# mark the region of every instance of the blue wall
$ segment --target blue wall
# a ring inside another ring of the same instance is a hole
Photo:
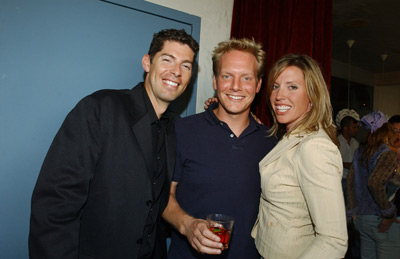
[[[41,165],[52,140],[66,115],[81,98],[94,91],[105,88],[132,88],[142,77],[141,57],[147,52],[153,33],[163,28],[184,28],[199,41],[200,27],[200,18],[142,1],[116,0],[120,6],[97,0],[18,0],[2,0],[0,6],[0,183],[0,258],[28,258],[28,248],[27,243],[29,227],[30,199]],[[195,96],[192,94],[185,97],[189,103],[186,114],[195,113]]]

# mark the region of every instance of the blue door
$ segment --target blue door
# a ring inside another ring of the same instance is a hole
[[[153,33],[165,28],[182,28],[199,40],[200,30],[200,18],[143,1],[123,0],[108,1],[94,0],[18,0],[2,0],[0,6],[0,171],[0,253],[2,258],[28,258],[27,240],[29,227],[30,198],[43,160],[52,140],[66,115],[81,98],[97,90],[106,88],[121,89],[131,88],[138,82],[143,80],[142,57],[148,50]],[[195,113],[195,101],[196,83],[191,87],[174,107],[178,111],[184,116]]]

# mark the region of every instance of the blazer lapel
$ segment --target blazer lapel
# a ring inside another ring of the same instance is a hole
[[[304,138],[304,135],[301,135],[297,134],[295,135],[291,135],[288,137],[284,136],[278,143],[259,163],[260,167],[269,164],[277,159],[295,146]]]
[[[151,128],[151,124],[149,112],[146,108],[145,102],[143,99],[145,89],[142,83],[134,87],[131,91],[131,113],[134,119],[132,127],[133,132],[144,157],[145,162],[149,173],[151,172],[152,158],[152,145]]]

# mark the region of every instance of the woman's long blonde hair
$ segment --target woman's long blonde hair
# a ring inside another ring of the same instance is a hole
[[[336,127],[333,121],[331,104],[328,90],[320,68],[316,61],[307,55],[299,54],[288,54],[279,59],[272,67],[269,73],[267,84],[267,97],[272,113],[274,123],[270,130],[270,135],[274,135],[280,138],[285,134],[289,135],[298,132],[313,132],[318,131],[321,126],[335,144],[338,144],[336,133]],[[303,73],[308,97],[309,97],[312,107],[310,111],[295,125],[288,131],[286,133],[286,126],[278,122],[275,113],[272,108],[269,98],[272,92],[276,80],[283,71],[290,66],[298,67]]]

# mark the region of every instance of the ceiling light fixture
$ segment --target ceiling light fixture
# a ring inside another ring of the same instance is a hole
[[[382,83],[380,84],[384,85],[385,80],[385,76],[384,63],[388,56],[387,54],[382,54],[380,55],[382,62]]]

